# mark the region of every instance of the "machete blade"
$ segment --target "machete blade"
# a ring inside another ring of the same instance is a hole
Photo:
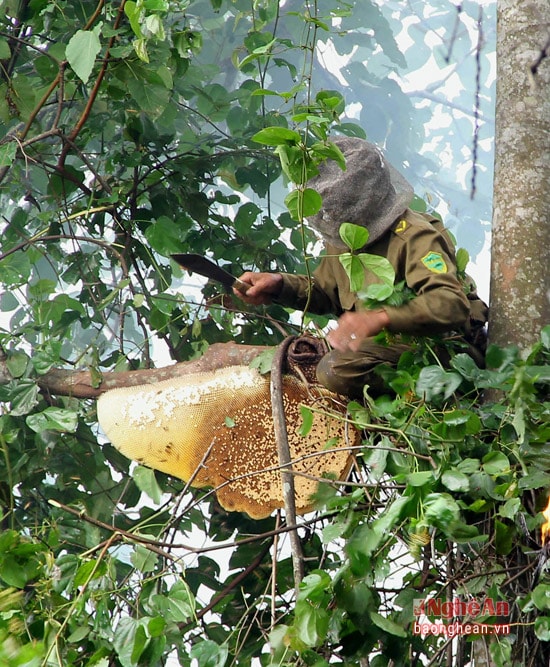
[[[212,280],[222,283],[228,291],[233,286],[241,292],[245,293],[249,289],[250,285],[244,283],[211,260],[201,255],[194,253],[186,254],[172,254],[171,257],[181,266],[191,272],[197,273]]]

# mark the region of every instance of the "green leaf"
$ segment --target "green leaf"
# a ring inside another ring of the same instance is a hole
[[[329,620],[329,615],[325,609],[302,605],[301,607],[297,605],[295,615],[294,628],[301,643],[308,647],[315,647],[321,645],[325,639],[328,630]]]
[[[452,523],[458,520],[460,513],[459,507],[454,499],[451,495],[444,493],[432,493],[427,496],[424,501],[424,517],[430,524],[447,531]]]
[[[66,58],[72,68],[83,83],[87,83],[95,63],[95,59],[101,49],[101,43],[98,36],[99,27],[91,31],[78,30],[69,41],[66,50]]]
[[[30,415],[26,419],[26,423],[30,429],[38,433],[45,431],[67,432],[71,433],[76,431],[78,424],[78,413],[73,410],[62,408],[52,407],[45,408],[42,412]]]
[[[415,390],[418,396],[423,397],[429,401],[437,397],[450,398],[453,394],[460,386],[462,382],[462,378],[458,373],[446,371],[439,366],[434,366],[436,365],[422,368],[417,381]]]
[[[407,475],[406,480],[407,484],[413,487],[421,487],[429,484],[434,481],[433,473],[430,471],[421,471],[419,472],[415,472]]]
[[[405,638],[407,634],[404,628],[396,623],[390,619],[381,615],[377,612],[371,611],[369,615],[373,623],[378,627],[388,633],[396,636]]]
[[[271,370],[274,355],[276,350],[275,347],[271,348],[263,351],[250,362],[249,366],[256,369],[263,375],[268,374]]]
[[[138,620],[131,617],[123,617],[119,622],[116,627],[113,638],[113,645],[117,653],[119,659],[123,667],[135,667],[140,655],[142,654],[146,644],[146,639],[142,623],[148,619],[144,618]]]
[[[9,141],[11,142],[4,143],[0,145],[0,167],[10,167],[15,159],[17,151],[17,144],[13,141]]]
[[[500,507],[498,512],[501,517],[509,519],[514,520],[521,508],[521,500],[518,498],[510,498],[505,504]]]
[[[156,504],[160,503],[162,496],[162,491],[156,479],[154,470],[144,466],[137,466],[132,473],[133,478],[140,491],[146,493]]]
[[[189,588],[185,582],[180,580],[175,583],[171,588],[168,595],[168,610],[170,619],[177,623],[180,622],[187,622],[195,616],[195,600]]]
[[[495,518],[494,524],[495,530],[495,541],[496,553],[500,555],[508,555],[513,548],[516,536],[516,532],[514,527],[510,526]]]
[[[167,623],[164,618],[159,616],[155,618],[151,618],[147,626],[148,634],[152,637],[160,637],[164,633]]]
[[[394,290],[392,285],[380,283],[376,283],[368,286],[367,289],[359,291],[359,296],[364,300],[370,300],[378,302],[383,302],[389,299],[394,294]]]
[[[196,660],[198,667],[224,667],[228,657],[228,649],[225,644],[221,645],[216,644],[214,641],[207,639],[201,639],[191,647],[190,657]]]
[[[395,272],[393,267],[389,261],[384,257],[379,256],[366,253],[360,253],[358,256],[366,270],[370,271],[380,280],[385,284],[389,286],[393,286],[395,279]]]
[[[124,6],[124,11],[129,20],[131,28],[138,39],[143,38],[143,34],[141,30],[140,21],[143,14],[143,9],[138,7],[137,3],[132,0],[127,0]]]
[[[352,252],[359,250],[367,244],[369,235],[367,228],[352,223],[344,222],[339,226],[339,234],[342,240]]]
[[[550,616],[539,616],[535,621],[535,634],[538,639],[542,641],[549,642],[550,640]]]
[[[467,492],[469,489],[469,479],[467,475],[457,470],[453,469],[454,470],[448,470],[444,472],[441,479],[443,484],[452,491],[457,492]]]
[[[77,586],[87,585],[89,582],[102,576],[107,572],[107,565],[105,561],[93,559],[83,562],[79,567],[74,578],[74,585]]]
[[[149,225],[145,231],[145,237],[153,249],[165,256],[170,256],[171,254],[181,252],[182,245],[187,235],[187,225],[175,222],[166,216],[160,216],[156,221]]]
[[[0,41],[0,60],[7,60],[11,55],[11,51],[9,46],[5,38],[1,38]]]
[[[21,351],[15,351],[10,353],[6,361],[7,368],[12,378],[20,378],[25,374],[30,360],[27,354]]]
[[[252,138],[253,141],[266,145],[275,146],[284,144],[297,145],[301,143],[301,137],[299,133],[293,130],[287,128],[274,126],[265,128],[256,133]]]
[[[369,470],[369,476],[375,481],[379,481],[382,477],[386,469],[388,454],[388,450],[386,447],[380,446],[365,451],[364,458],[365,464]],[[391,446],[391,441],[386,443],[383,441],[379,444],[384,445]]]
[[[498,475],[508,473],[510,470],[510,463],[506,455],[501,452],[493,451],[486,455],[483,459],[482,467],[485,472],[490,475]]]
[[[362,263],[358,256],[348,253],[342,253],[338,258],[348,277],[350,282],[350,290],[353,292],[359,292],[363,286],[365,279],[365,271]]]
[[[28,579],[27,574],[18,559],[8,554],[0,562],[0,577],[7,585],[15,588],[22,589],[26,586]]]
[[[305,437],[311,430],[313,423],[313,414],[312,410],[305,405],[300,405],[300,411],[302,419],[302,423],[300,427],[299,434]]]
[[[546,584],[538,584],[535,588],[532,593],[532,599],[535,605],[539,610],[544,611],[550,609],[550,585]]]
[[[470,260],[469,254],[467,250],[463,248],[459,248],[456,253],[456,263],[459,274],[464,273]]]
[[[305,190],[295,189],[286,196],[285,203],[293,219],[297,221],[301,221],[305,218],[313,216],[320,210],[322,201],[320,195],[314,190],[310,188],[306,188]]]
[[[136,544],[130,558],[133,565],[136,569],[142,573],[153,572],[156,568],[159,556],[155,553],[140,544]],[[151,536],[153,540],[155,536]]]

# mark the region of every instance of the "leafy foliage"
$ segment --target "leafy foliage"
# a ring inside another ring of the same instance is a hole
[[[2,531],[0,538],[0,664],[5,665],[86,665],[93,667],[176,664],[206,667],[233,665],[354,665],[369,654],[373,664],[411,664],[422,655],[442,661],[442,639],[412,636],[413,599],[452,590],[465,595],[502,597],[514,602],[515,635],[491,646],[498,665],[534,645],[520,634],[525,623],[537,641],[548,641],[548,577],[533,541],[548,477],[548,331],[526,361],[515,350],[490,350],[488,370],[480,372],[464,354],[455,355],[450,370],[433,366],[429,348],[419,347],[386,379],[396,396],[352,407],[352,421],[364,434],[355,478],[343,487],[330,480],[321,489],[318,512],[304,520],[301,532],[307,569],[297,600],[280,516],[259,522],[223,512],[209,492],[190,492],[178,481],[129,463],[98,434],[93,402],[41,392],[41,381],[56,367],[89,368],[97,386],[105,373],[198,357],[211,343],[233,339],[241,343],[274,344],[293,325],[285,309],[246,310],[181,272],[168,255],[188,251],[209,254],[235,274],[250,268],[308,272],[314,239],[302,220],[320,208],[319,195],[305,185],[321,159],[340,157],[325,140],[333,128],[386,144],[391,161],[406,165],[408,178],[435,204],[452,200],[451,218],[477,251],[485,233],[477,221],[489,219],[490,163],[490,90],[483,102],[476,201],[454,177],[470,164],[461,152],[475,125],[470,109],[474,66],[471,24],[478,7],[443,2],[413,3],[415,15],[398,2],[354,2],[319,8],[315,3],[230,0],[150,0],[65,3],[3,0],[0,39],[0,194],[2,210],[0,249],[2,378],[0,419]],[[466,85],[447,108],[448,127],[431,128],[425,99],[442,106],[446,68],[430,90],[410,91],[405,79],[433,58],[445,68],[453,64]],[[511,564],[532,573],[532,587],[520,590]],[[502,402],[478,404],[479,392],[504,390]],[[452,157],[441,171],[439,158],[450,141]],[[434,46],[416,35],[420,29],[441,40]],[[340,66],[324,67],[333,52],[342,58]]]

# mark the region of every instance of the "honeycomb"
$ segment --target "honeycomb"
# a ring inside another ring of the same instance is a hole
[[[269,378],[246,366],[233,366],[206,373],[195,373],[153,384],[110,390],[101,395],[97,402],[98,421],[113,445],[128,458],[183,480],[196,488],[213,487],[220,503],[226,510],[245,512],[254,519],[264,518],[283,505],[282,487],[272,414]],[[344,421],[321,412],[314,412],[313,424],[307,436],[300,435],[302,421],[300,406],[305,405],[322,411],[342,409],[335,396],[319,386],[308,387],[295,376],[287,375],[283,379],[283,397],[294,478],[297,513],[302,514],[313,509],[312,496],[318,489],[318,478],[329,475],[342,480],[350,470],[352,457],[347,446],[356,444],[358,435],[353,429],[350,433]]]

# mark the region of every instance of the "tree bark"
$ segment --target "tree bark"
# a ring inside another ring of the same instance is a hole
[[[137,386],[143,384],[154,383],[192,373],[206,372],[229,366],[240,365],[247,365],[263,352],[272,348],[268,346],[239,345],[229,341],[229,343],[217,343],[210,346],[203,356],[196,360],[177,363],[163,368],[118,372],[111,372],[104,374],[98,387],[91,372],[87,371],[74,371],[63,369],[52,369],[37,380],[42,391],[50,394],[71,396],[77,398],[96,398],[105,391],[119,387]],[[5,358],[0,358],[0,384],[5,384],[11,380]]]
[[[546,0],[497,0],[497,73],[494,194],[493,213],[491,287],[491,310],[489,326],[489,341],[500,346],[516,345],[523,351],[538,340],[541,328],[550,322],[550,281],[548,269],[550,262],[550,189],[548,185],[548,172],[550,161],[550,56],[549,47],[550,3]]]

